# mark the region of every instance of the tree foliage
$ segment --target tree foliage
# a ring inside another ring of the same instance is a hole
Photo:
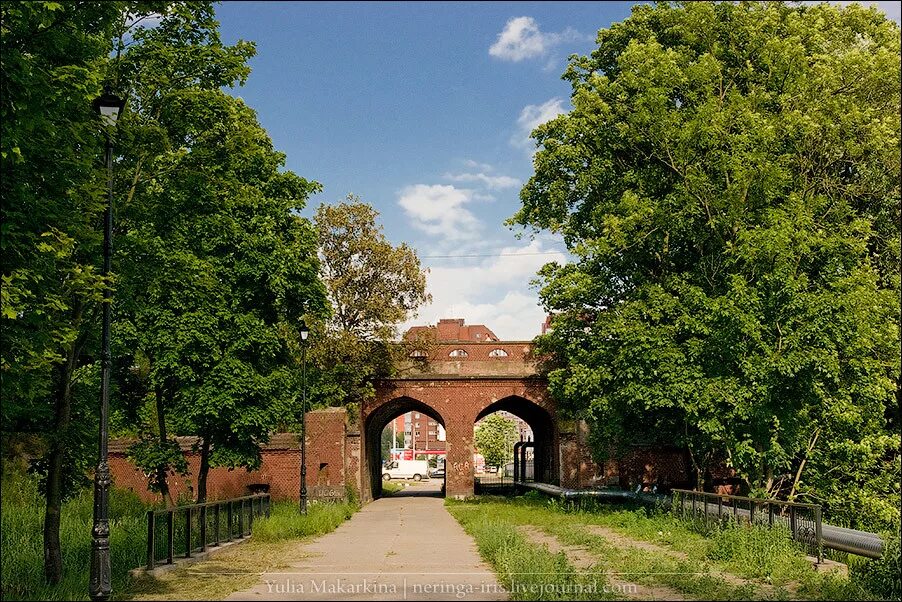
[[[374,394],[373,381],[393,374],[399,361],[407,358],[409,344],[395,342],[398,324],[406,320],[421,305],[432,300],[426,292],[426,278],[415,252],[405,244],[394,246],[387,240],[378,221],[378,212],[355,196],[349,195],[346,202],[319,207],[314,218],[322,266],[322,278],[327,290],[332,312],[329,320],[313,325],[311,353],[311,384],[315,403],[336,406],[357,403]]]
[[[475,429],[474,440],[476,449],[485,459],[486,464],[490,466],[501,466],[513,458],[513,447],[517,439],[517,426],[513,421],[499,414],[491,414],[479,422]]]
[[[300,315],[326,315],[326,293],[319,279],[315,230],[297,214],[317,185],[283,169],[285,163],[247,105],[222,90],[245,82],[253,43],[222,44],[211,2],[11,2],[2,4],[2,234],[3,272],[2,419],[4,433],[34,432],[44,441],[45,454],[33,463],[46,482],[45,571],[51,583],[60,578],[59,511],[63,498],[77,488],[96,459],[100,300],[105,287],[114,287],[112,426],[115,432],[141,435],[143,441],[131,450],[132,458],[158,476],[151,486],[164,492],[167,470],[183,471],[185,461],[170,435],[197,435],[203,454],[201,482],[211,465],[254,466],[259,460],[258,447],[285,413],[293,410],[298,377],[290,343]],[[105,206],[107,174],[101,162],[106,134],[114,137],[114,272],[109,279],[100,278],[101,215]],[[91,104],[106,84],[128,101],[116,130],[104,132]]]
[[[827,504],[834,520],[874,526],[897,522],[900,472],[899,375],[900,113],[899,28],[874,10],[856,6],[790,6],[778,3],[689,3],[636,6],[630,19],[599,32],[597,49],[589,56],[573,57],[564,78],[571,82],[573,110],[536,129],[535,173],[521,193],[522,206],[511,222],[562,233],[576,262],[566,265],[547,264],[540,273],[542,302],[555,314],[553,333],[540,339],[540,348],[552,354],[550,387],[571,412],[593,419],[602,440],[678,442],[688,447],[700,477],[716,461],[731,465],[757,495],[784,495]]]
[[[59,532],[61,502],[85,481],[85,471],[96,461],[93,452],[97,406],[96,358],[99,306],[106,283],[98,271],[101,238],[100,219],[105,203],[102,168],[103,132],[91,105],[107,79],[112,40],[126,31],[128,19],[167,9],[165,2],[8,2],[0,6],[0,73],[0,146],[2,213],[2,359],[0,363],[3,389],[2,422],[5,442],[7,432],[30,433],[42,442],[44,451],[31,466],[39,474],[47,502],[44,527],[45,575],[51,583],[59,582],[62,572]]]

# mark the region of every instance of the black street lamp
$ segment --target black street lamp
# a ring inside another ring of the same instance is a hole
[[[110,331],[112,295],[109,286],[105,286],[103,293],[102,315],[101,386],[101,402],[98,464],[95,471],[90,583],[89,593],[92,600],[109,600],[111,593],[111,575],[109,541],[109,489],[111,481],[108,459],[108,425],[110,372],[111,366]],[[107,278],[111,270],[112,241],[113,161],[112,132],[126,102],[106,88],[103,94],[92,104],[106,127],[105,163],[107,168],[108,198],[104,216],[104,232],[102,277]]]
[[[302,404],[301,427],[302,432],[301,445],[300,492],[300,513],[306,516],[307,512],[306,462],[306,427],[305,423],[306,407],[306,355],[307,341],[309,334],[309,330],[304,320],[301,320],[299,328],[302,344]]]

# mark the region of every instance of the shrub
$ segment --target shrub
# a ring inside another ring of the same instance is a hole
[[[850,571],[852,581],[880,598],[890,600],[902,600],[902,560],[900,560],[900,535],[897,531],[884,537],[884,552],[882,558],[851,564]]]

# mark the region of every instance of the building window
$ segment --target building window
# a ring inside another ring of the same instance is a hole
[[[435,435],[435,431],[428,431],[429,436],[430,435],[434,435],[433,436]]]
[[[503,349],[499,348],[497,348],[493,350],[489,353],[490,358],[491,357],[508,357],[509,354]]]
[[[449,357],[466,357],[469,355],[468,354],[465,350],[461,349],[456,349],[449,353]]]
[[[420,350],[413,350],[409,355],[410,358],[417,359],[426,359],[427,355],[424,351]]]
[[[415,436],[419,438],[421,436],[421,432],[420,431],[416,431]]]
[[[418,419],[420,418],[420,413],[415,413],[415,418]]]

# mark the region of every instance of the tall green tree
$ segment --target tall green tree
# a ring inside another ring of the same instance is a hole
[[[196,435],[201,458],[197,490],[198,502],[206,499],[206,478],[211,465],[257,467],[260,461],[259,446],[296,405],[297,375],[288,340],[302,316],[323,315],[326,305],[325,290],[319,278],[315,233],[309,222],[296,215],[317,185],[282,169],[285,155],[275,152],[268,136],[245,103],[218,90],[193,90],[172,95],[161,113],[168,132],[190,141],[190,147],[164,157],[175,164],[164,172],[157,172],[137,189],[123,238],[123,289],[127,287],[131,322],[126,326],[141,353],[151,362],[149,375],[158,414],[166,414],[159,426],[171,423],[177,435]]]
[[[875,10],[849,6],[705,2],[634,7],[631,18],[598,33],[598,48],[589,56],[573,58],[564,77],[572,84],[572,111],[536,128],[535,174],[521,192],[522,207],[511,222],[562,234],[576,260],[569,265],[546,265],[540,273],[543,303],[555,315],[553,333],[540,339],[540,348],[551,354],[550,387],[572,412],[593,419],[602,441],[644,440],[685,444],[701,481],[712,462],[727,462],[757,495],[798,497],[827,504],[835,519],[866,525],[897,524],[900,473],[899,376],[900,113],[899,28]]]
[[[130,450],[133,460],[152,476],[151,487],[171,503],[166,477],[170,468],[182,473],[187,468],[179,447],[171,437],[173,426],[166,423],[167,407],[173,403],[179,380],[158,375],[154,347],[144,343],[155,341],[161,324],[144,331],[136,323],[137,315],[159,315],[172,307],[171,300],[190,291],[191,283],[173,282],[173,287],[150,291],[141,287],[144,282],[157,282],[162,263],[174,273],[182,263],[193,261],[168,230],[171,224],[159,217],[167,208],[157,205],[163,186],[169,186],[172,170],[179,169],[186,154],[191,152],[197,132],[221,116],[223,108],[217,106],[220,88],[243,85],[250,71],[246,61],[255,54],[254,44],[240,40],[231,47],[222,43],[211,2],[194,2],[174,5],[152,27],[140,28],[116,40],[117,56],[114,66],[119,89],[129,97],[129,112],[120,129],[119,144],[122,153],[117,168],[120,209],[117,222],[117,234],[126,234],[117,244],[116,270],[123,272],[118,293],[114,337],[117,372],[119,425],[139,436],[141,441]],[[186,277],[200,266],[196,263],[184,266]],[[138,240],[152,247],[138,247]],[[189,221],[195,217],[189,212],[185,217]],[[165,361],[178,361],[170,356]]]
[[[474,441],[476,449],[485,459],[486,464],[490,466],[501,466],[513,458],[513,447],[517,439],[517,427],[513,421],[499,414],[491,414],[479,422],[474,431]]]
[[[101,230],[100,217],[104,207],[103,132],[91,105],[109,78],[109,58],[114,40],[132,27],[135,19],[167,9],[165,2],[7,2],[0,7],[0,72],[0,145],[2,213],[2,369],[3,391],[2,416],[4,439],[10,432],[31,434],[43,442],[44,454],[35,464],[47,499],[44,527],[45,576],[52,583],[59,582],[62,572],[59,526],[61,502],[84,480],[86,470],[92,463],[96,402],[88,404],[78,401],[96,400],[98,390],[89,391],[99,329],[97,322],[103,289],[108,285],[99,275]]]
[[[378,221],[378,212],[354,195],[349,195],[346,202],[333,205],[320,205],[314,218],[322,264],[322,275],[331,307],[331,319],[316,325],[311,350],[311,384],[315,403],[336,406],[354,404],[374,394],[373,381],[393,374],[399,361],[407,358],[409,344],[396,344],[397,326],[432,298],[426,291],[426,279],[415,251],[405,244],[394,246],[386,238]]]
[[[389,458],[391,448],[401,448],[404,444],[404,432],[396,433],[393,439],[391,424],[383,429],[381,437],[381,457],[385,459]]]

